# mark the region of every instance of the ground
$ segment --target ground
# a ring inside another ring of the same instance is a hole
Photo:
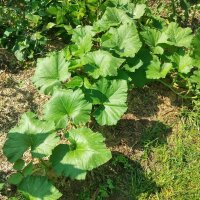
[[[128,98],[128,110],[116,126],[110,127],[100,127],[93,123],[92,128],[104,134],[107,146],[112,150],[113,156],[112,160],[108,163],[90,173],[85,181],[71,181],[62,177],[56,182],[57,186],[64,194],[62,200],[68,199],[72,200],[79,199],[85,200],[90,199],[95,200],[106,199],[110,200],[147,199],[199,199],[200,195],[200,186],[199,184],[200,176],[198,172],[200,165],[200,142],[198,128],[198,122],[194,125],[196,117],[195,114],[200,114],[200,106],[196,105],[196,110],[190,111],[188,107],[189,104],[177,97],[174,93],[158,83],[153,83],[148,86],[141,88],[130,90]],[[29,110],[36,112],[40,115],[43,106],[48,97],[41,94],[32,86],[31,77],[34,72],[34,68],[19,70],[16,74],[2,70],[0,75],[0,150],[1,150],[6,137],[6,133],[15,125],[22,114]],[[12,171],[12,167],[0,151],[0,180],[5,180]],[[13,195],[14,188],[8,188],[1,195]],[[7,198],[2,196],[0,199]]]

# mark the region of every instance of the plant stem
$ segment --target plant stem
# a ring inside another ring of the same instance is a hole
[[[172,86],[165,82],[161,80],[159,80],[157,81],[163,84],[163,85],[167,87],[173,92],[180,97],[184,99],[195,99],[198,97],[196,96],[191,96],[183,95],[177,92]]]

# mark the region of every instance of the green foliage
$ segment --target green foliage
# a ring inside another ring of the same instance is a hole
[[[59,90],[55,91],[52,97],[49,102],[45,105],[44,114],[45,112],[45,119],[52,121],[54,121],[57,128],[65,128],[67,125],[70,119],[72,123],[76,125],[84,124],[88,122],[90,118],[90,114],[92,107],[90,103],[86,101],[83,92],[79,89],[78,89],[74,91],[70,90]]]
[[[199,52],[199,30],[195,37],[190,28],[183,28],[174,22],[168,23],[164,20],[153,15],[143,2],[139,3],[134,3],[128,0],[124,1],[113,1],[109,0],[96,10],[95,5],[98,1],[64,1],[55,3],[51,1],[42,1],[46,7],[44,16],[53,17],[54,21],[48,21],[46,29],[60,28],[64,29],[64,33],[69,36],[67,45],[63,50],[50,53],[44,58],[38,58],[35,74],[32,80],[36,87],[46,95],[52,95],[44,107],[43,114],[38,120],[33,112],[24,114],[19,124],[9,132],[3,150],[9,161],[15,163],[14,167],[18,172],[10,177],[10,183],[18,185],[18,188],[27,199],[58,199],[61,195],[48,179],[52,179],[50,174],[57,176],[65,176],[75,179],[84,179],[87,172],[107,162],[111,157],[110,150],[106,148],[103,136],[89,129],[91,122],[96,122],[101,125],[116,125],[127,109],[127,99],[128,89],[137,86],[143,86],[148,82],[156,80],[170,87],[160,79],[177,77],[173,83],[181,78],[186,93],[197,94],[200,89]],[[40,167],[32,163],[23,163],[23,154],[29,150],[32,158],[37,160]],[[27,18],[34,23],[39,23],[41,18],[34,15]],[[86,16],[86,12],[83,8],[91,10],[91,15]],[[82,23],[78,27],[73,26]],[[92,15],[96,17],[91,20]],[[69,19],[65,17],[69,14]]]
[[[128,23],[123,25],[122,25],[118,28],[112,28],[101,38],[102,40],[102,47],[105,48],[109,48],[114,49],[116,53],[120,55],[120,57],[134,57],[137,52],[138,52],[142,45],[138,35],[137,30],[134,24],[132,23]]]
[[[94,114],[95,118],[100,125],[112,125],[116,124],[121,117],[125,112],[127,109],[126,101],[127,97],[127,90],[128,90],[127,86],[127,82],[124,80],[115,80],[109,81],[106,79],[100,79],[96,84],[93,89],[96,90],[100,92],[105,98],[105,100],[103,99],[102,98],[99,107],[95,110]]]
[[[101,75],[102,77],[111,76],[115,76],[119,73],[117,73],[118,69],[122,64],[125,60],[124,59],[120,59],[113,56],[109,52],[100,50],[92,52],[91,52],[87,54],[86,55],[83,62],[86,63],[85,68],[85,72],[87,73],[95,79],[98,79]]]
[[[39,199],[49,200],[50,199],[54,200],[55,199],[59,199],[62,195],[52,184],[46,177],[40,176],[28,176],[22,180],[18,187],[19,187],[19,191],[26,197],[26,199],[34,200]]]
[[[71,1],[52,1],[48,0],[20,1],[10,0],[2,3],[0,7],[0,46],[9,49],[14,52],[15,55],[19,61],[24,61],[28,59],[33,59],[36,55],[40,54],[44,54],[47,50],[45,47],[49,40],[53,41],[56,39],[50,35],[53,33],[65,40],[71,33],[72,28],[83,23],[91,23],[96,19],[96,15],[99,10],[100,4],[101,6],[101,1],[94,0],[80,1],[73,0]]]
[[[50,122],[41,121],[37,119],[35,119],[35,115],[32,113],[27,113],[23,115],[21,120],[19,126],[16,127],[10,130],[8,134],[8,138],[5,144],[3,149],[5,154],[10,162],[15,162],[23,156],[24,152],[28,150],[31,146],[31,153],[33,157],[38,158],[42,158],[42,157],[50,155],[52,150],[55,146],[58,141],[58,139],[54,131],[55,129],[54,123]]]
[[[91,130],[87,128],[81,128],[75,129],[70,130],[66,136],[69,141],[70,141],[70,145],[66,144],[61,144],[57,146],[54,150],[50,160],[54,169],[58,175],[62,174],[69,177],[73,179],[84,179],[86,175],[86,170],[91,170],[103,164],[108,161],[111,157],[111,153],[106,147],[104,143],[103,143],[105,139],[103,137],[100,133],[95,133]]]
[[[67,80],[70,76],[70,73],[68,72],[69,62],[66,61],[64,51],[60,51],[62,52],[56,52],[55,54],[49,55],[50,56],[42,59],[38,59],[37,64],[35,75],[32,79],[36,86],[36,87],[40,88],[40,90],[46,94],[51,93],[53,92],[53,88],[56,86],[62,85],[61,84],[61,82],[63,82]]]

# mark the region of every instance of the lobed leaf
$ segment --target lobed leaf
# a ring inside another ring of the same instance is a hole
[[[142,35],[142,36],[145,42],[152,50],[154,54],[163,54],[164,50],[160,45],[160,44],[164,44],[168,42],[168,38],[166,34],[165,33],[155,29],[148,29],[140,34]]]
[[[127,81],[123,80],[114,80],[110,81],[104,78],[102,78],[97,82],[93,88],[93,89],[98,91],[102,93],[102,97],[100,106],[98,107],[94,113],[94,116],[97,121],[100,125],[115,125],[120,119],[127,109],[126,101],[127,99],[127,89],[128,91]],[[103,97],[105,96],[106,98]]]
[[[192,41],[193,55],[192,53],[193,63],[194,65],[200,68],[200,27],[197,31],[197,32]]]
[[[193,66],[193,61],[191,57],[187,54],[183,55],[178,55],[180,54],[176,53],[172,56],[172,62],[174,62],[176,66],[176,67],[178,70],[178,72],[182,73],[187,74],[192,70]]]
[[[85,71],[94,78],[97,79],[101,76],[103,77],[110,76],[116,76],[118,68],[120,67],[125,60],[123,59],[117,58],[113,56],[109,52],[100,50],[92,52],[89,53],[84,57]]]
[[[158,57],[154,57],[154,58],[151,62],[147,69],[146,74],[148,79],[156,79],[165,78],[168,73],[172,68],[172,63],[165,63],[161,65],[160,61],[159,61]]]
[[[68,120],[71,120],[75,125],[84,124],[89,121],[90,117],[90,113],[92,108],[92,104],[88,103],[85,99],[85,97],[83,93],[80,89],[74,90],[76,91],[70,90],[60,90],[62,89],[55,91],[52,97],[46,104],[44,108],[45,119],[50,120],[55,122],[56,126],[56,128],[66,128],[67,124],[68,124]]]
[[[44,58],[41,58],[37,60],[37,65],[35,73],[32,79],[32,80],[36,87],[40,89],[43,93],[48,94],[50,93],[51,94],[53,93],[53,89],[55,86],[60,87],[62,82],[65,82],[70,76],[70,74],[68,70],[70,63],[66,61],[64,51],[59,51],[61,52],[56,52]]]
[[[127,15],[125,11],[121,10],[122,9],[108,7],[103,15],[101,19],[94,24],[94,29],[98,32],[105,31],[109,29],[110,27],[114,27],[119,26],[122,22],[122,24],[127,23],[132,23],[132,19]]]
[[[74,54],[78,56],[82,55],[90,51],[93,45],[92,42],[92,38],[95,34],[95,33],[92,26],[86,26],[82,27],[79,26],[73,30],[72,41],[73,43],[74,41],[76,49],[74,53]]]
[[[118,28],[111,28],[107,33],[102,36],[102,47],[114,49],[117,54],[121,56],[119,57],[134,57],[135,55],[140,49],[142,45],[136,27],[133,23],[129,23],[131,24],[124,24],[122,25]]]
[[[48,177],[38,176],[28,176],[23,179],[18,188],[19,190],[23,195],[26,199],[33,200],[55,200],[59,199],[62,195],[52,184],[47,178]]]
[[[24,152],[30,148],[31,148],[31,153],[33,157],[40,158],[47,156],[51,154],[53,148],[57,145],[58,139],[55,132],[55,127],[53,122],[41,121],[35,118],[35,114],[29,112],[22,115],[19,125],[10,130],[8,134],[7,139],[4,145],[3,149],[4,153],[10,162],[15,162],[23,156]]]
[[[91,170],[103,164],[111,159],[111,153],[106,147],[103,136],[99,133],[94,132],[88,128],[80,128],[78,129],[73,129],[68,132],[67,138],[70,142],[70,144],[61,144],[57,146],[54,150],[50,160],[54,169],[58,175],[64,175],[73,179],[84,179],[88,170]]]
[[[177,23],[173,22],[171,22],[168,27],[166,31],[165,32],[167,35],[169,39],[168,44],[173,45],[179,47],[186,47],[186,48],[190,47],[192,40],[193,37],[191,28],[183,28],[179,27]]]

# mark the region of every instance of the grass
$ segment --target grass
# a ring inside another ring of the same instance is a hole
[[[199,172],[200,166],[200,155],[199,148],[200,144],[199,133],[195,130],[186,131],[182,130],[169,138],[168,143],[164,145],[151,148],[151,152],[148,158],[140,161],[150,162],[149,166],[145,170],[152,179],[159,186],[160,190],[155,194],[151,194],[149,199],[192,199],[196,200],[200,198],[200,182],[199,184],[200,176]],[[138,199],[143,199],[142,197]]]
[[[155,194],[146,192],[137,195],[137,189],[142,186],[141,184],[147,185],[144,183],[138,184],[138,180],[133,175],[134,182],[132,191],[134,199],[164,199],[187,200],[189,199],[196,200],[200,199],[200,175],[199,171],[200,167],[200,134],[199,130],[200,104],[196,101],[194,104],[193,110],[183,110],[181,115],[182,123],[179,129],[168,137],[166,142],[161,140],[160,136],[158,134],[162,132],[163,127],[157,126],[150,130],[146,130],[143,134],[143,141],[148,141],[144,147],[144,152],[143,156],[139,159],[139,163],[143,166],[146,176],[150,179],[155,183],[157,188],[155,190],[153,184],[150,190],[157,192],[153,193]],[[157,138],[158,139],[152,138],[152,135],[156,136],[157,133]]]

